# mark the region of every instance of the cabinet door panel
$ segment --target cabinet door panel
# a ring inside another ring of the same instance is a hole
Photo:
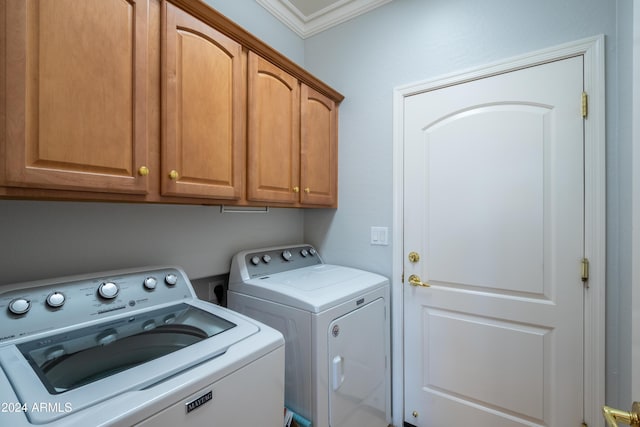
[[[162,155],[162,193],[168,195],[183,195],[229,199],[239,199],[242,192],[244,104],[243,91],[242,49],[240,45],[202,22],[170,4],[166,4],[166,28],[163,46],[165,54],[164,99],[164,135]],[[169,178],[172,170],[177,171],[177,177]]]
[[[249,110],[248,133],[248,199],[256,201],[270,201],[296,203],[299,198],[299,173],[299,155],[300,151],[299,116],[299,85],[297,79],[253,53],[249,51]]]
[[[7,23],[6,66],[6,184],[12,186],[58,188],[114,192],[147,193],[148,179],[138,175],[138,168],[147,165],[148,146],[147,135],[147,7],[147,0],[55,0],[8,0],[6,4]]]
[[[301,185],[302,189],[301,200],[302,204],[308,204],[330,206],[337,207],[337,107],[332,100],[303,84],[301,90]]]

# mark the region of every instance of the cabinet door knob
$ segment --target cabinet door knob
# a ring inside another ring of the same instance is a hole
[[[178,172],[175,170],[171,170],[169,173],[169,178],[172,180],[177,180],[179,176]]]
[[[304,189],[304,192],[308,194],[309,192],[310,194],[310,189],[311,188],[307,187]]]
[[[149,171],[148,167],[144,166],[141,166],[138,170],[138,174],[141,176],[145,176],[149,175]]]
[[[299,193],[300,189],[298,186],[294,186],[293,188],[293,192],[295,193]]]

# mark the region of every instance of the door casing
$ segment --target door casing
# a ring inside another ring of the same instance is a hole
[[[597,425],[602,421],[601,408],[605,401],[605,245],[599,243],[606,242],[605,131],[605,87],[604,34],[511,58],[480,67],[394,88],[393,123],[393,259],[391,285],[392,320],[392,402],[393,424],[399,426],[403,424],[404,387],[403,382],[404,355],[403,350],[403,320],[404,316],[402,275],[403,271],[403,184],[404,168],[403,164],[404,142],[403,130],[404,116],[404,98],[422,92],[545,63],[578,55],[584,55],[584,85],[588,98],[588,115],[584,121],[585,213],[585,256],[590,260],[589,290],[585,293],[584,390],[584,421],[589,425]]]
[[[640,326],[640,269],[640,265],[632,261],[632,292],[631,334],[631,397],[626,401],[621,399],[618,404],[628,411],[632,400],[640,400]],[[631,260],[637,259],[640,253],[640,123],[636,120],[632,120],[632,239]],[[633,94],[632,117],[637,117],[640,112],[640,7],[634,4],[633,11],[633,68],[632,72],[633,78]]]

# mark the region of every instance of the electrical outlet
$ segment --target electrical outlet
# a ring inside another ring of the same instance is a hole
[[[228,285],[228,274],[217,275],[209,276],[197,279],[191,279],[191,282],[198,297],[200,299],[222,305],[226,305],[226,293]]]
[[[208,281],[208,287],[209,295],[208,300],[219,304],[223,303],[225,289],[224,288],[227,281],[223,278],[219,278],[215,277]]]

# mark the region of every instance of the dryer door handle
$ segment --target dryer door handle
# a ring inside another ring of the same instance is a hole
[[[333,382],[333,390],[335,391],[340,388],[344,381],[344,361],[343,357],[339,356],[335,356],[332,361],[332,365],[333,375],[332,374]]]

